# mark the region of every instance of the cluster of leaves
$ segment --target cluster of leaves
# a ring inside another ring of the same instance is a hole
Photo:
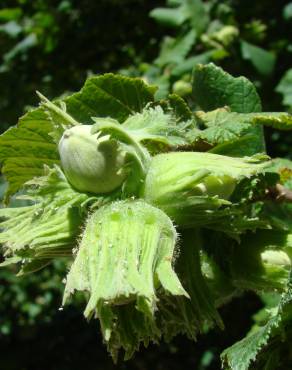
[[[251,0],[244,4],[234,0],[214,1],[181,1],[170,0],[165,6],[165,1],[125,0],[104,0],[96,2],[85,0],[77,2],[72,0],[36,1],[19,0],[9,1],[3,0],[0,15],[0,50],[2,57],[0,64],[0,84],[5,87],[1,96],[1,128],[7,128],[9,124],[14,123],[25,107],[35,104],[34,92],[37,85],[48,96],[57,96],[80,88],[85,78],[92,73],[101,73],[123,69],[123,74],[138,76],[143,76],[160,87],[158,94],[162,97],[174,88],[177,94],[191,94],[190,74],[194,64],[212,61],[223,66],[227,71],[235,75],[243,74],[255,82],[261,93],[266,109],[281,110],[280,94],[275,94],[275,90],[283,96],[283,104],[291,108],[291,73],[289,59],[291,52],[291,44],[286,32],[291,22],[291,2],[276,3],[270,0],[265,0],[255,5]],[[290,145],[288,138],[272,131],[268,141],[275,147],[275,152],[285,155]],[[157,54],[158,42],[165,34],[169,35],[164,38],[161,45],[161,51]],[[76,53],[76,49],[81,50],[85,44],[91,46],[81,53]],[[74,45],[67,40],[75,40]],[[107,45],[115,45],[114,50]],[[151,11],[151,18],[146,16]]]
[[[155,27],[155,23],[145,16],[157,2],[152,0],[147,2],[140,0],[100,0],[96,2],[88,0],[77,1],[71,0],[39,0],[35,1],[23,0],[2,0],[0,10],[0,82],[5,88],[1,94],[1,124],[2,130],[15,123],[25,107],[35,105],[34,91],[36,86],[41,86],[44,93],[49,96],[55,96],[79,89],[86,77],[93,73],[103,73],[109,71],[113,71],[130,64],[137,60],[149,60],[152,56],[159,33],[159,27]],[[143,32],[151,29],[151,34]],[[149,43],[149,38],[153,39],[154,43]],[[73,44],[67,40],[74,40]],[[107,47],[114,44],[114,48]]]
[[[223,66],[228,71],[236,74],[241,73],[253,80],[270,106],[275,99],[274,106],[280,105],[273,92],[280,78],[284,77],[275,90],[283,95],[283,104],[291,109],[291,93],[288,85],[291,78],[291,71],[287,56],[291,54],[292,44],[285,30],[291,26],[291,3],[283,5],[266,0],[255,5],[251,2],[240,3],[232,0],[223,1],[181,0],[168,0],[165,7],[159,7],[152,10],[149,15],[160,24],[164,26],[166,35],[162,41],[160,50],[158,55],[151,64],[141,64],[137,71],[129,69],[130,73],[142,75],[150,82],[159,85],[159,97],[166,96],[169,91],[173,91],[187,98],[191,92],[191,86],[190,79],[193,66],[197,63],[207,63],[211,61]],[[265,91],[268,86],[269,94]]]
[[[20,119],[17,127],[11,128],[0,137],[2,170],[9,182],[6,199],[20,190],[28,205],[2,208],[0,214],[3,219],[0,240],[4,245],[5,261],[2,265],[19,263],[21,274],[33,272],[62,257],[75,258],[66,281],[64,303],[75,290],[84,291],[87,304],[84,314],[87,318],[99,317],[104,340],[115,359],[120,348],[124,348],[126,358],[131,357],[142,341],[146,346],[149,341],[169,340],[181,332],[193,339],[208,326],[225,327],[217,308],[246,289],[262,293],[273,291],[276,297],[275,306],[265,318],[264,326],[255,327],[249,336],[228,349],[221,355],[226,368],[237,369],[260,368],[273,365],[274,357],[264,355],[272,345],[273,352],[282,362],[282,336],[290,333],[291,295],[290,280],[291,258],[291,206],[275,202],[273,195],[278,181],[288,188],[291,186],[290,162],[277,160],[266,163],[267,169],[260,163],[266,160],[262,124],[286,131],[292,128],[291,115],[284,113],[262,113],[260,99],[252,83],[243,77],[235,78],[212,64],[195,66],[193,79],[194,103],[204,110],[193,112],[179,96],[173,94],[162,100],[154,98],[155,88],[138,79],[109,74],[89,78],[80,92],[53,103],[41,96],[42,102],[39,108],[32,110]],[[135,165],[124,188],[106,195],[79,192],[67,180],[61,168],[57,145],[62,131],[76,123],[92,125],[92,132],[98,131],[121,143],[132,159],[127,165]],[[137,189],[137,165],[145,165],[146,179],[141,191]],[[194,158],[201,158],[203,168],[196,174],[189,165],[194,166]],[[222,182],[230,189],[213,194]],[[172,221],[176,224],[181,236],[178,244],[176,231]],[[133,142],[138,149],[139,159],[131,148]],[[219,175],[218,166],[225,176]],[[209,152],[201,155],[193,152]]]

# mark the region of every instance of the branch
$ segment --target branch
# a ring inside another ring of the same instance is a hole
[[[269,189],[268,192],[268,197],[275,201],[279,202],[283,202],[292,203],[292,191],[286,188],[280,184],[279,183],[274,187]]]

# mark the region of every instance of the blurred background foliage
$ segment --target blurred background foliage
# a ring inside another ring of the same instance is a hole
[[[91,74],[115,71],[123,67],[131,66],[141,60],[151,61],[156,55],[156,46],[162,33],[161,28],[148,16],[148,12],[156,5],[163,2],[150,0],[146,1],[140,0],[33,0],[1,0],[0,17],[0,85],[2,86],[0,99],[1,121],[2,132],[8,125],[15,124],[24,107],[37,103],[35,92],[37,88],[50,97],[55,97],[67,92],[78,90],[83,84],[86,77]]]
[[[88,75],[109,72],[118,72],[131,76],[137,76],[159,85],[160,98],[173,90],[191,103],[190,78],[192,69],[196,63],[206,63],[212,61],[234,75],[244,75],[254,82],[263,100],[263,106],[266,111],[292,111],[292,2],[279,0],[244,1],[234,0],[97,0],[0,0],[0,114],[1,132],[17,122],[17,118],[33,105],[37,104],[35,89],[52,98],[78,90]],[[48,268],[25,278],[15,276],[15,272],[7,268],[0,268],[0,370],[72,370],[84,367],[88,369],[156,369],[220,369],[219,354],[223,349],[242,337],[249,329],[252,323],[252,315],[264,305],[253,295],[245,295],[221,310],[226,323],[226,332],[211,331],[196,344],[179,337],[171,345],[151,346],[149,350],[144,350],[128,363],[114,366],[101,343],[96,322],[86,323],[77,307],[83,302],[77,300],[73,305],[59,312],[63,287],[62,278],[67,261],[59,261]],[[266,133],[269,155],[292,158],[292,136],[269,129]],[[5,184],[2,179],[0,191],[3,195]]]

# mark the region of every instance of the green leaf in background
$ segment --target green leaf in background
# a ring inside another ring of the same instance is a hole
[[[42,176],[44,172],[44,165],[51,166],[60,162],[56,146],[50,133],[53,129],[52,123],[44,111],[39,108],[29,112],[19,119],[18,126],[11,128],[0,136],[0,161],[3,165],[2,172],[9,183],[9,186],[6,193],[6,199],[20,189],[24,183],[36,176]]]
[[[208,12],[207,11],[204,2],[200,0],[185,0],[183,1],[184,9],[184,14],[185,12],[187,18],[189,18],[191,26],[196,32],[199,37],[206,29],[210,21]]]
[[[206,35],[204,35],[204,39],[206,43],[214,46],[217,50],[222,51],[226,48],[230,47],[238,37],[239,35],[239,31],[237,27],[231,25],[227,25],[222,27],[220,27],[217,31],[215,26],[215,31],[211,32]],[[228,54],[227,50],[226,49],[225,52],[227,56]]]
[[[167,5],[174,7],[174,6],[178,6],[182,4],[184,0],[166,0]]]
[[[197,102],[202,109],[206,111],[226,106],[230,107],[231,111],[242,113],[261,112],[261,102],[254,86],[249,80],[241,76],[236,78],[227,73],[221,68],[216,66],[212,63],[205,65],[197,65],[194,70],[193,77],[193,94],[195,102]]]
[[[209,62],[210,62],[214,52],[212,49],[211,51],[207,51],[197,55],[185,59],[175,67],[172,71],[172,75],[177,77],[181,76],[186,73],[190,73],[193,69],[196,64],[205,64]]]
[[[194,70],[193,77],[193,94],[195,102],[198,103],[201,108],[206,111],[226,106],[230,107],[231,111],[241,113],[261,112],[261,102],[254,86],[249,80],[242,76],[235,78],[212,63],[205,65],[197,65]],[[248,146],[250,151],[249,155],[265,151],[263,131],[262,127],[251,127],[249,131],[250,137],[248,141]],[[238,142],[236,149],[237,153],[245,155],[247,141],[243,141],[242,143]]]
[[[240,44],[241,44],[241,50],[243,58],[250,61],[253,65],[258,71],[260,73],[264,75],[269,75],[273,72],[276,60],[275,55],[271,52],[265,50],[255,45],[249,43],[243,40],[242,40]]]
[[[119,75],[110,73],[99,76],[95,76],[88,78],[80,92],[74,94],[64,100],[67,107],[67,111],[74,119],[83,124],[87,124],[92,123],[91,117],[109,117],[114,118],[121,122],[123,121],[131,114],[142,111],[146,104],[154,100],[154,94],[156,90],[156,86],[147,85],[141,78],[131,78]]]
[[[186,34],[177,38],[167,37],[163,40],[163,44],[162,45],[160,54],[154,63],[161,67],[165,66],[169,64],[174,64],[176,65],[183,61],[186,56],[195,42],[196,38],[196,33],[193,29]]]
[[[291,109],[292,107],[292,68],[286,72],[280,81],[276,88],[276,91],[282,94],[283,98],[283,104]]]
[[[17,22],[13,21],[9,21],[3,25],[0,25],[0,32],[3,32],[10,36],[11,38],[15,38],[22,32],[22,28]],[[4,68],[5,71],[5,64],[1,66],[1,67],[2,72]],[[4,58],[7,58],[7,53],[6,55],[5,53],[6,57]]]
[[[157,8],[153,9],[150,13],[150,17],[154,18],[157,22],[171,27],[179,27],[186,21],[190,22],[191,27],[196,33],[199,37],[206,29],[209,22],[209,15],[207,11],[204,3],[200,0],[182,0],[182,1],[168,5],[179,6],[172,8]]]
[[[0,10],[0,22],[6,22],[16,20],[20,18],[22,14],[22,12],[21,8],[5,8]]]
[[[3,56],[4,63],[1,66],[1,70],[5,72],[5,68],[9,68],[6,66],[14,59],[18,56],[27,53],[28,50],[34,47],[38,44],[37,36],[33,33],[28,35],[20,41],[11,49],[6,53]]]
[[[289,347],[291,344],[291,330],[290,325],[292,317],[292,299],[291,282],[286,292],[282,296],[278,307],[275,307],[274,314],[265,325],[250,333],[243,339],[225,350],[221,356],[225,369],[236,370],[258,370],[265,369],[269,370],[280,369],[288,369],[291,363],[289,356]],[[273,358],[277,358],[276,364]]]
[[[292,17],[292,2],[290,2],[284,7],[283,11],[283,15],[286,20],[290,20]]]
[[[158,22],[165,25],[173,27],[177,27],[179,26],[186,20],[187,16],[183,11],[184,8],[185,7],[181,6],[177,8],[156,8],[152,10],[149,14],[150,16]]]

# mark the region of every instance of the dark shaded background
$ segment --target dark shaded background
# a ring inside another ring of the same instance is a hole
[[[141,0],[1,0],[0,9],[0,132],[17,123],[17,118],[31,105],[37,105],[35,90],[39,90],[50,98],[78,90],[87,76],[93,73],[115,72],[121,69],[140,68],[145,62],[151,63],[158,54],[160,42],[166,34],[175,36],[176,31],[158,24],[147,15],[154,7],[165,5],[165,1]],[[178,337],[170,344],[152,345],[138,353],[131,361],[114,366],[101,341],[97,321],[87,323],[82,316],[80,302],[61,311],[56,310],[60,304],[63,285],[61,281],[65,268],[61,262],[48,269],[24,278],[15,278],[13,269],[0,269],[0,370],[49,370],[112,369],[131,370],[220,369],[219,355],[222,350],[244,336],[252,324],[252,315],[263,305],[253,293],[246,294],[221,309],[226,328],[224,332],[215,329],[200,338],[199,343],[193,343],[182,337]],[[283,110],[281,96],[275,92],[275,87],[286,70],[292,66],[291,55],[287,51],[291,30],[282,20],[283,7],[288,1],[260,0],[230,1],[220,2],[231,6],[243,34],[247,32],[245,24],[258,18],[267,26],[265,38],[258,41],[258,45],[277,54],[276,68],[270,76],[260,76],[250,64],[237,57],[236,45],[233,55],[219,62],[227,71],[235,75],[245,75],[256,83],[263,100],[264,110]],[[272,130],[266,130],[269,155],[290,157],[291,135],[280,135]],[[1,11],[6,8],[13,9],[15,14],[5,16]],[[1,192],[5,189],[2,183]],[[247,39],[253,36],[246,35]]]

